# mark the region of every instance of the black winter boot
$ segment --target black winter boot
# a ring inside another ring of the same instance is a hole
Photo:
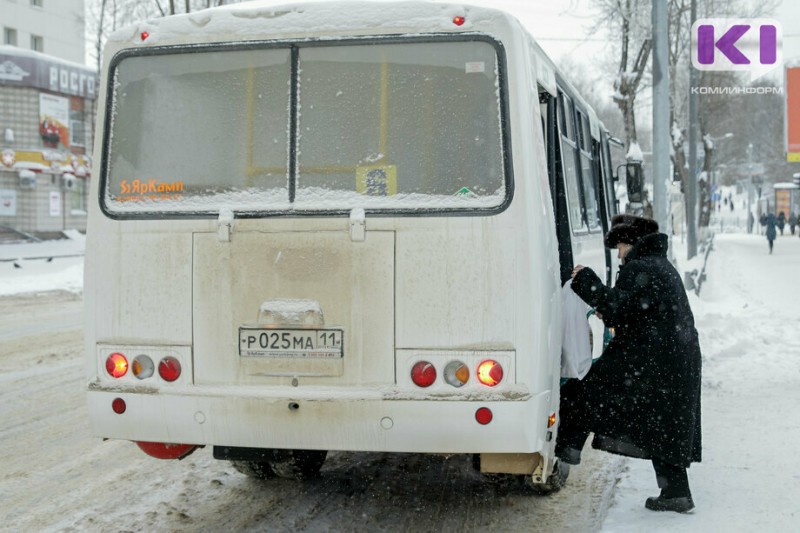
[[[658,485],[661,490],[660,496],[648,498],[644,504],[647,509],[655,511],[671,511],[681,513],[687,513],[694,509],[694,503],[692,499],[685,467],[671,464],[654,457],[652,461]]]
[[[692,511],[695,506],[691,496],[687,496],[667,498],[662,495],[659,496],[647,498],[645,505],[646,508],[653,511],[671,511],[681,513],[687,513]]]

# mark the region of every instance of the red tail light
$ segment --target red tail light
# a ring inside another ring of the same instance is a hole
[[[159,376],[166,381],[172,382],[178,379],[181,374],[181,366],[179,361],[175,357],[168,356],[161,360],[158,367]]]
[[[430,363],[426,361],[419,361],[412,367],[411,374],[412,381],[419,387],[427,387],[433,384],[437,375],[435,367]]]
[[[475,418],[478,423],[482,425],[486,425],[490,423],[493,418],[493,414],[489,408],[486,407],[482,407],[477,410],[475,414]]]
[[[465,18],[462,16],[455,16],[453,19],[453,23],[458,26],[460,26],[464,24],[465,22]]]
[[[180,459],[187,456],[196,449],[197,445],[185,444],[179,444],[137,441],[136,443],[141,450],[148,455],[160,459]]]
[[[121,398],[115,398],[112,402],[112,409],[115,413],[119,414],[123,414],[126,410],[126,402]]]
[[[106,361],[106,370],[113,378],[120,378],[125,375],[128,369],[128,362],[126,357],[122,354],[118,352],[110,354]]]
[[[503,379],[503,370],[501,365],[497,361],[491,360],[484,360],[478,367],[477,376],[479,381],[485,385],[490,386],[495,386]]]

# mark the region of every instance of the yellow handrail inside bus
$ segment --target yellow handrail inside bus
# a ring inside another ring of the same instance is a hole
[[[264,167],[254,165],[254,121],[255,79],[254,68],[250,67],[247,72],[246,91],[247,121],[246,158],[247,162],[246,169],[246,186],[252,186],[255,176],[265,174],[285,174],[287,170],[285,167]],[[389,76],[388,61],[384,53],[381,64],[380,74],[379,147],[380,156],[374,163],[386,160],[388,147],[389,97]],[[336,174],[349,173],[355,175],[358,166],[337,166],[298,167],[304,172],[319,174]]]

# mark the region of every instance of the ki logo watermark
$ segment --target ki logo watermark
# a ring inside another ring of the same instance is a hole
[[[734,19],[708,18],[698,20],[693,24],[691,33],[692,45],[691,53],[692,63],[695,68],[702,71],[749,71],[751,82],[763,76],[783,64],[783,33],[780,23],[772,19]]]

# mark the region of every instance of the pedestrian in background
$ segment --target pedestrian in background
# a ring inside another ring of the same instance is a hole
[[[797,223],[797,218],[794,212],[791,212],[788,221],[790,227],[791,233],[793,236],[795,234],[795,230]]]
[[[762,225],[764,225],[766,229],[766,236],[768,241],[769,249],[769,253],[772,254],[773,250],[773,245],[777,235],[776,228],[777,222],[776,218],[773,213],[769,212],[763,219]]]
[[[645,508],[656,511],[688,512],[694,508],[686,470],[690,464],[701,460],[700,392],[701,353],[693,316],[681,277],[667,258],[668,236],[658,232],[658,224],[650,219],[628,215],[618,215],[612,218],[613,226],[605,237],[605,247],[617,250],[622,263],[615,287],[607,287],[592,269],[577,265],[572,274],[572,288],[585,302],[594,307],[606,326],[615,329],[615,335],[583,380],[570,380],[561,389],[560,420],[556,448],[556,456],[567,464],[579,464],[581,451],[590,432],[594,432],[592,447],[613,453],[652,461],[661,494],[646,500]]]
[[[784,228],[786,224],[786,219],[785,215],[783,211],[780,211],[777,220],[777,224],[780,231],[781,235],[783,235]]]

